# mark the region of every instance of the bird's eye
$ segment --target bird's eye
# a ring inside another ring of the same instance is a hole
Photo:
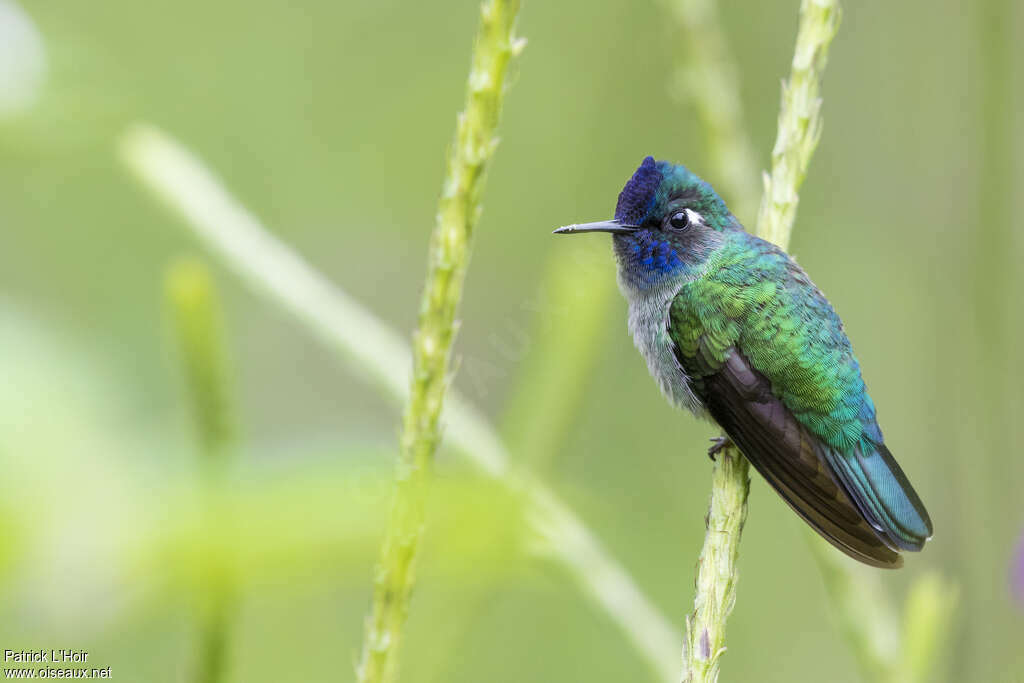
[[[681,211],[672,215],[669,222],[672,227],[679,230],[687,228],[690,224],[690,218],[687,211]]]

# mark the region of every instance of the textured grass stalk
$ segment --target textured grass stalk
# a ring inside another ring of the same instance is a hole
[[[565,268],[566,259],[563,255],[549,260],[536,293],[519,304],[521,310],[535,313],[535,319],[529,331],[509,325],[503,331],[515,335],[516,343],[529,348],[514,387],[503,411],[501,430],[510,450],[517,454],[517,469],[541,476],[549,463],[556,457],[584,397],[606,333],[615,293],[614,279],[607,272],[607,250],[591,242],[578,241],[571,243],[568,258],[574,268]],[[426,680],[441,679],[462,656],[460,646],[473,624],[467,623],[434,632],[444,640],[437,645],[432,663],[420,667],[419,675]],[[488,591],[467,586],[462,596],[472,612],[483,608]],[[534,513],[531,522],[548,537],[540,552],[550,556],[549,546],[557,542],[549,531],[550,522]],[[577,287],[579,281],[588,282],[588,288]],[[481,396],[487,387],[480,384]]]
[[[684,637],[682,682],[717,682],[720,658],[725,649],[725,628],[727,619],[735,604],[738,575],[737,563],[742,529],[746,519],[749,488],[749,464],[734,448],[719,452],[713,469],[711,498],[707,518],[707,532],[698,562],[694,608],[686,620],[686,632]]]
[[[182,261],[169,268],[166,279],[166,301],[174,323],[189,399],[202,455],[200,491],[204,524],[210,531],[220,523],[217,505],[225,467],[234,447],[236,430],[231,400],[220,307],[210,275],[203,265],[195,261]],[[231,567],[210,558],[221,558],[223,554],[213,550],[203,554],[203,594],[199,619],[199,650],[192,680],[202,683],[215,683],[226,679],[227,655],[234,599],[234,591]]]
[[[119,140],[119,156],[134,176],[167,206],[184,217],[186,226],[245,283],[295,317],[315,336],[396,404],[403,404],[408,397],[411,350],[403,338],[305,262],[296,252],[273,236],[252,213],[231,196],[220,180],[192,153],[162,131],[150,125],[134,125]],[[535,511],[539,500],[554,504],[532,516],[542,537],[565,534],[577,541],[574,545],[557,545],[543,548],[563,567],[581,589],[618,626],[662,680],[673,680],[677,672],[679,634],[578,516],[541,482],[510,473],[508,450],[484,415],[454,390],[449,392],[444,409],[446,440],[479,469],[514,490],[523,490]],[[613,593],[604,590],[609,581],[618,589]]]
[[[693,104],[699,119],[712,171],[710,180],[715,187],[721,189],[724,199],[741,221],[753,220],[760,190],[754,152],[744,120],[737,69],[719,20],[716,0],[660,0],[686,38],[674,42],[681,54],[670,85],[670,93],[679,101]]]
[[[397,483],[390,522],[376,572],[372,611],[368,619],[357,677],[361,683],[396,681],[399,648],[415,578],[415,566],[422,535],[428,481],[433,457],[441,440],[440,417],[449,382],[451,350],[455,333],[455,314],[462,293],[472,234],[480,212],[480,202],[487,166],[497,144],[496,132],[503,101],[508,63],[524,44],[514,33],[519,4],[516,0],[487,0],[482,4],[479,30],[474,47],[464,112],[459,115],[439,204],[436,225],[431,238],[428,271],[413,346],[413,367],[409,400],[404,414],[397,475]]]
[[[940,645],[947,638],[958,597],[956,587],[929,573],[914,581],[906,605],[901,633],[898,613],[873,574],[839,555],[811,530],[805,530],[805,537],[823,578],[840,629],[846,637],[865,679],[906,683],[929,680],[936,667]],[[752,166],[737,164],[732,160],[753,157],[752,146],[741,124],[742,110],[733,111],[717,104],[725,102],[740,108],[739,87],[713,2],[704,0],[673,0],[666,3],[674,13],[681,29],[689,33],[685,45],[702,45],[702,49],[686,49],[686,64],[680,68],[674,91],[682,98],[693,100],[697,107],[709,146],[712,174],[739,198],[741,208],[756,200],[756,177]],[[736,154],[729,146],[745,148],[744,153]],[[710,116],[716,112],[720,120]]]
[[[819,142],[822,130],[821,103],[821,77],[826,64],[828,48],[838,28],[840,11],[837,0],[803,0],[800,9],[800,23],[789,80],[783,84],[776,140],[772,153],[771,173],[764,176],[764,190],[757,220],[757,235],[786,249],[794,223],[799,199],[798,192],[806,176],[810,160]]]
[[[764,196],[758,218],[756,234],[786,249],[796,214],[798,192],[821,134],[820,83],[825,66],[828,48],[838,28],[839,8],[836,0],[803,0],[800,10],[800,21],[790,76],[783,88],[776,143],[772,155],[772,171],[764,177]],[[683,655],[683,682],[717,682],[721,655],[725,650],[725,626],[736,600],[738,546],[745,518],[749,491],[749,464],[734,448],[721,452],[713,469],[711,499],[707,521],[707,531],[698,564],[694,609],[687,621]]]

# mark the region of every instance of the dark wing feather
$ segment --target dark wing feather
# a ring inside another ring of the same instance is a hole
[[[834,470],[826,447],[807,430],[772,392],[769,381],[753,367],[740,351],[734,347],[729,352],[725,363],[716,371],[704,376],[700,392],[709,413],[767,481],[798,514],[823,537],[843,552],[864,563],[883,568],[902,567],[902,557],[889,546],[894,544],[868,521],[861,506],[854,503],[847,483]]]

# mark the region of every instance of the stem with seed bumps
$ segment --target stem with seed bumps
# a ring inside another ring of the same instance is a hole
[[[866,680],[906,683],[929,680],[935,669],[943,640],[947,637],[958,596],[957,586],[931,572],[915,578],[905,605],[902,634],[899,628],[900,616],[873,575],[841,555],[807,527],[804,535],[824,581],[838,626],[845,636]],[[676,78],[673,92],[683,99],[692,99],[708,141],[709,162],[716,185],[721,184],[729,204],[737,209],[733,212],[742,219],[747,215],[745,208],[757,201],[755,175],[752,165],[740,164],[741,160],[753,158],[752,144],[741,124],[743,118],[734,63],[728,51],[713,0],[666,0],[681,30],[687,34],[684,66],[677,71],[686,78]]]
[[[424,514],[431,463],[440,440],[439,420],[449,383],[451,349],[456,329],[455,312],[461,297],[473,229],[480,213],[480,201],[487,165],[497,145],[495,133],[501,111],[509,62],[525,44],[513,34],[520,3],[516,0],[485,0],[482,6],[479,30],[474,47],[465,108],[458,118],[455,139],[449,153],[446,173],[429,251],[428,270],[413,346],[413,370],[408,403],[404,414],[395,495],[389,524],[376,571],[372,612],[367,621],[361,661],[356,672],[360,683],[382,683],[396,680],[399,647],[415,578],[414,571],[424,523]]]
[[[772,171],[764,176],[764,193],[755,234],[784,248],[788,245],[798,202],[798,192],[821,134],[820,85],[829,46],[837,30],[840,14],[837,0],[803,0],[800,9],[800,23],[789,81],[783,84],[777,139],[772,154]],[[749,487],[749,463],[732,447],[720,452],[713,470],[711,498],[707,520],[707,531],[698,564],[694,610],[687,618],[683,657],[682,682],[717,682],[721,655],[725,650],[725,625],[735,603],[739,541],[746,516]]]
[[[826,64],[828,48],[838,28],[840,12],[837,0],[803,0],[800,11],[801,19],[789,80],[783,84],[777,136],[772,152],[771,173],[763,175],[764,191],[757,221],[756,234],[786,250],[791,235],[799,199],[798,192],[806,176],[810,160],[820,140],[823,122],[821,115],[821,78]]]

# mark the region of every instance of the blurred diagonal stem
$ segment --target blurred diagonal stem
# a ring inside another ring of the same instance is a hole
[[[786,249],[797,209],[798,193],[821,135],[820,84],[826,62],[828,48],[838,28],[839,8],[836,0],[803,0],[800,10],[800,21],[790,76],[783,88],[776,143],[772,153],[772,169],[764,178],[764,195],[757,221],[756,234]],[[749,464],[734,447],[720,452],[713,469],[711,497],[707,519],[707,532],[699,559],[693,612],[687,617],[683,656],[682,681],[687,682],[715,682],[718,678],[720,657],[725,650],[725,625],[736,599],[738,548],[746,516],[749,488]],[[703,7],[703,14],[693,14],[705,24],[714,20],[713,9],[706,3],[681,2],[679,11],[687,17],[687,7]]]
[[[217,504],[223,481],[223,473],[235,444],[236,431],[228,377],[226,349],[224,345],[220,307],[209,272],[200,262],[187,260],[175,264],[168,270],[165,287],[167,306],[173,320],[191,409],[202,454],[200,491],[204,527],[211,540],[216,538],[215,527],[222,523]],[[199,652],[192,679],[200,683],[215,683],[226,679],[227,657],[232,607],[234,602],[234,572],[232,567],[215,559],[225,557],[217,548],[209,547],[202,553],[203,589],[201,599]]]
[[[479,29],[474,47],[464,110],[458,117],[455,139],[450,150],[435,227],[431,239],[426,280],[413,346],[412,380],[403,423],[392,513],[376,571],[372,612],[367,621],[362,656],[356,675],[362,683],[397,681],[398,653],[415,578],[415,565],[423,531],[430,467],[440,441],[440,418],[449,382],[451,350],[455,334],[455,313],[462,294],[472,234],[480,213],[480,203],[487,167],[497,145],[496,132],[504,97],[508,63],[525,45],[514,33],[519,6],[518,0],[485,0],[482,6]]]

